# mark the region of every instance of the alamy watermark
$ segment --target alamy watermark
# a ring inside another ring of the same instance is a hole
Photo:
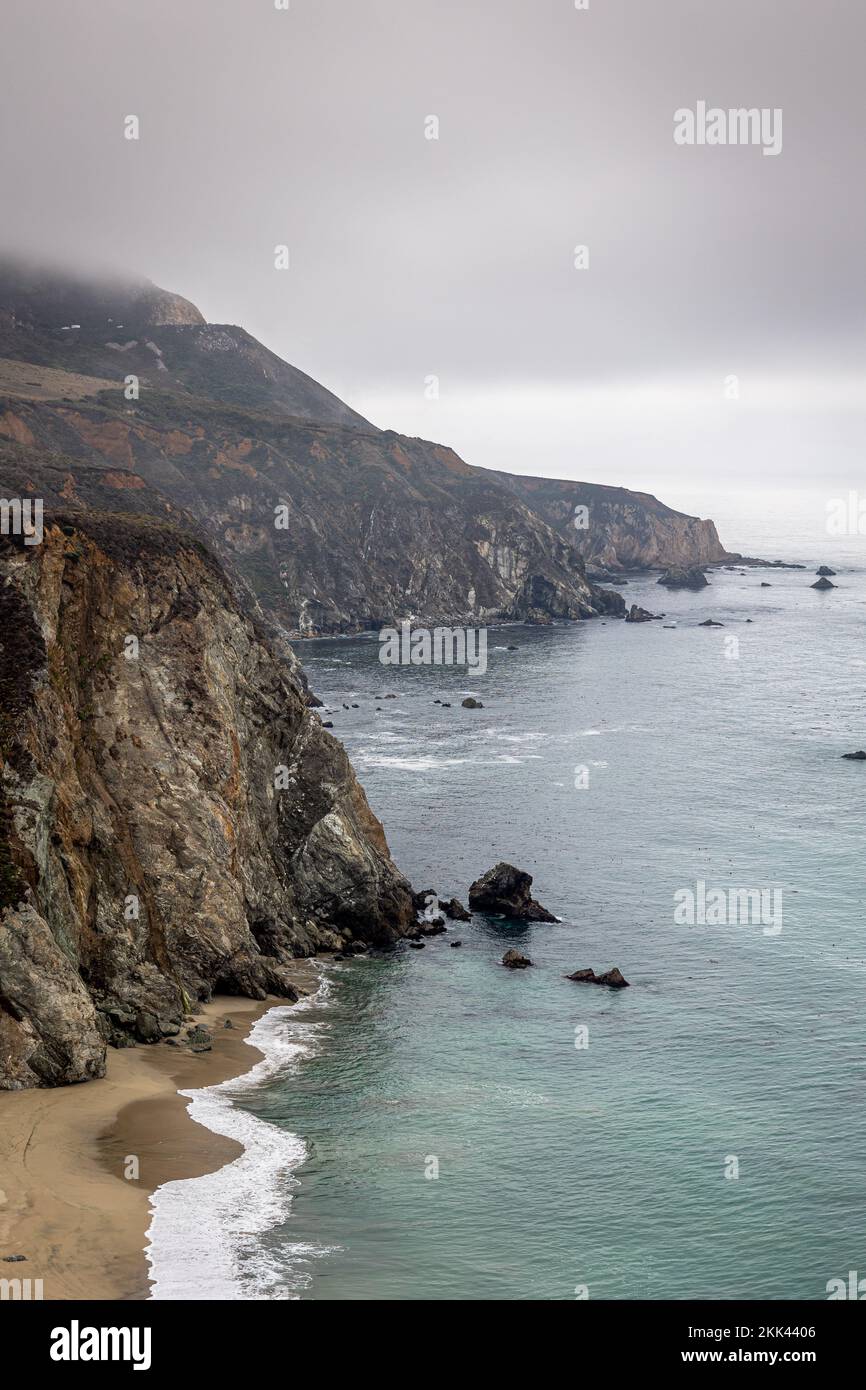
[[[678,889],[674,895],[675,906],[674,921],[675,925],[704,926],[752,925],[761,926],[764,936],[776,936],[782,931],[783,921],[782,890],[778,888],[748,888],[708,889],[705,880],[698,880],[693,888]]]
[[[851,490],[843,497],[829,499],[826,504],[826,531],[830,536],[866,535],[866,497],[861,497],[857,491]]]
[[[487,669],[487,629],[438,627],[434,629],[414,628],[405,620],[399,628],[382,628],[379,634],[379,662],[384,665],[445,665],[464,666],[474,674],[483,675]]]
[[[674,113],[674,142],[678,145],[702,146],[739,145],[761,145],[763,156],[776,156],[782,152],[782,108],[743,108],[725,109],[707,106],[706,100],[698,100],[695,109],[679,108]]]
[[[0,498],[0,535],[11,535],[23,536],[25,545],[40,545],[44,537],[44,525],[43,520],[44,504],[42,499],[20,498],[8,499]]]

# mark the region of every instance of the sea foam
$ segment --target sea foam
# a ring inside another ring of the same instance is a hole
[[[276,1006],[255,1022],[246,1041],[265,1055],[248,1073],[208,1088],[179,1092],[190,1099],[189,1115],[198,1123],[243,1145],[243,1155],[216,1171],[197,1178],[167,1182],[153,1192],[146,1253],[153,1285],[150,1298],[223,1300],[297,1298],[310,1281],[310,1261],[332,1252],[328,1247],[281,1240],[278,1257],[269,1254],[260,1237],[287,1221],[297,1180],[293,1174],[308,1156],[304,1140],[239,1108],[234,1102],[256,1087],[293,1068],[316,1050],[317,1036],[327,1024],[305,1020],[304,1012],[327,1001],[330,985],[323,970],[318,991],[292,1006]]]

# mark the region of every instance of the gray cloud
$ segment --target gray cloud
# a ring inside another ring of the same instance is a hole
[[[138,271],[193,299],[211,320],[238,322],[382,424],[443,437],[479,463],[653,484],[652,471],[749,474],[757,464],[807,475],[831,441],[841,476],[850,476],[863,441],[865,197],[862,146],[866,97],[861,71],[866,19],[860,0],[592,0],[588,13],[563,0],[292,0],[288,14],[261,0],[66,0],[60,7],[5,0],[0,65],[0,153],[6,245],[78,263]],[[672,139],[674,110],[702,99],[719,106],[782,107],[785,145],[777,159],[751,147],[679,148]],[[729,373],[743,381],[743,407],[734,424],[718,401]],[[273,270],[273,246],[290,245],[291,270]],[[140,116],[141,140],[123,140],[123,117]],[[590,246],[590,269],[573,269],[573,247]],[[440,377],[440,402],[425,401],[424,378]],[[440,140],[424,139],[424,120],[436,114]],[[514,409],[506,428],[495,409],[507,399]]]

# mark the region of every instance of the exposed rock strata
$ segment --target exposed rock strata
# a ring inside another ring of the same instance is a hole
[[[406,932],[413,919],[411,890],[390,859],[382,828],[371,812],[342,749],[310,711],[289,654],[276,652],[261,628],[240,610],[216,561],[188,535],[141,517],[56,517],[37,548],[0,541],[0,637],[3,673],[0,772],[0,1085],[9,1088],[86,1080],[104,1070],[105,1045],[176,1035],[191,1005],[218,990],[262,999],[267,992],[295,997],[285,966],[292,957],[361,940],[385,944]]]

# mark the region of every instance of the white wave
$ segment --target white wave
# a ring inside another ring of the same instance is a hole
[[[277,1253],[267,1253],[260,1236],[286,1222],[297,1183],[294,1173],[308,1155],[302,1138],[237,1108],[233,1100],[296,1065],[315,1051],[317,1037],[327,1024],[303,1020],[303,1012],[326,1001],[330,987],[324,972],[317,992],[292,1006],[276,1006],[256,1021],[246,1041],[265,1054],[248,1073],[208,1088],[179,1092],[192,1100],[188,1112],[196,1122],[243,1145],[243,1155],[212,1174],[165,1183],[152,1194],[147,1248],[153,1299],[190,1300],[290,1299],[297,1298],[311,1280],[310,1261],[331,1253],[331,1248],[302,1242],[282,1242]]]
[[[366,750],[361,750],[355,754],[355,761],[369,767],[388,767],[400,770],[413,771],[430,771],[458,765],[470,761],[464,758],[442,758],[430,754],[407,757],[373,753]]]

